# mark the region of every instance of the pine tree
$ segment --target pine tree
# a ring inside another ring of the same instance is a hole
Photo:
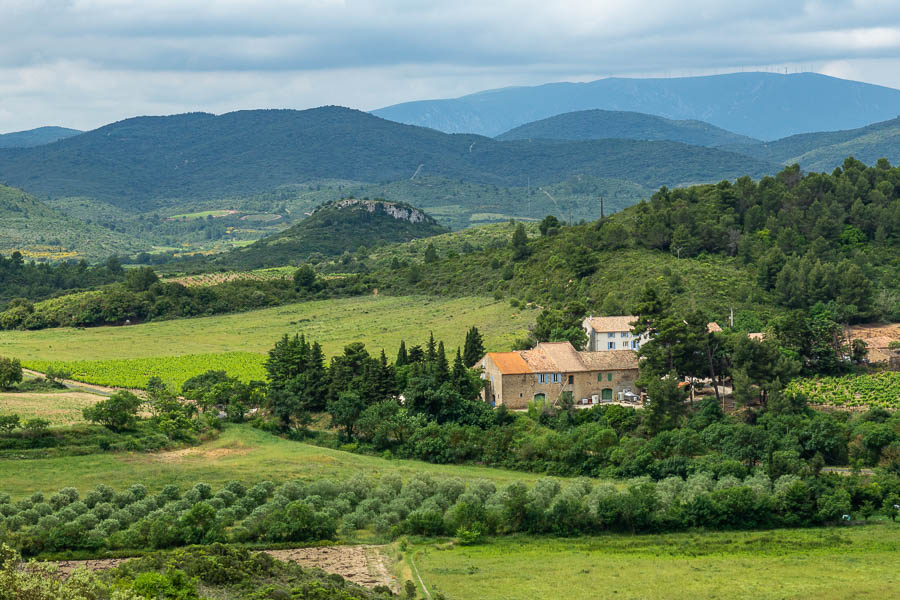
[[[485,349],[483,343],[483,338],[476,326],[472,326],[467,332],[464,345],[463,360],[464,364],[468,367],[474,366],[485,354]]]
[[[520,260],[525,258],[531,253],[528,244],[527,234],[523,224],[519,223],[516,228],[512,237],[511,244],[513,252],[513,260]]]
[[[379,364],[376,373],[376,382],[375,389],[377,394],[384,400],[392,398],[396,396],[398,392],[398,386],[394,367],[388,361],[382,348],[380,355]]]

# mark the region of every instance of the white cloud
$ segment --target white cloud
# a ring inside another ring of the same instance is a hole
[[[452,96],[487,88],[565,80],[587,80],[609,75],[687,75],[769,65],[801,66],[848,78],[898,86],[895,57],[900,56],[900,3],[876,0],[744,1],[656,0],[634,3],[604,1],[470,0],[305,0],[301,1],[179,0],[0,0],[0,98],[0,132],[52,123],[88,128],[131,115],[263,107],[305,107],[334,103],[366,109],[412,99]]]

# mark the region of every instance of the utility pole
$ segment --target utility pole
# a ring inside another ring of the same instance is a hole
[[[601,219],[603,219],[605,215],[604,214],[604,200],[603,196],[600,196],[600,205]]]

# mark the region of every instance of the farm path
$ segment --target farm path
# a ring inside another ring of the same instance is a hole
[[[390,560],[384,552],[382,546],[366,545],[331,546],[270,550],[262,550],[279,560],[293,562],[302,566],[319,568],[329,573],[336,573],[351,581],[370,588],[380,585],[385,585],[398,593],[399,587],[397,580],[391,573]],[[129,560],[126,558],[60,561],[56,563],[61,577],[67,578],[77,569],[83,567],[93,571],[112,569]]]

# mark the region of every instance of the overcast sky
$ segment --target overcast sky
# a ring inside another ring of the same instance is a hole
[[[900,0],[739,0],[645,0],[641,1],[571,0],[344,0],[0,0],[0,133],[51,124],[87,129],[135,115],[205,111],[218,113],[247,108],[307,108],[331,103],[368,110],[403,101],[456,96],[491,88],[556,81],[588,81],[609,76],[681,76],[748,70],[811,71],[900,88]]]

